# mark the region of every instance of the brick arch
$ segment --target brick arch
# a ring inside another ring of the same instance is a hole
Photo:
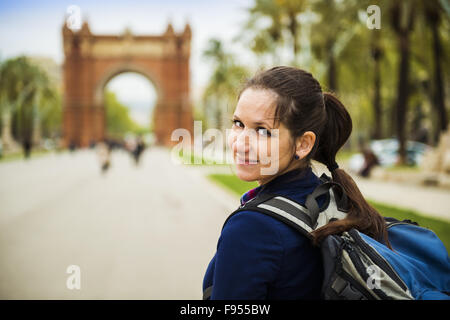
[[[65,58],[64,67],[64,86],[63,133],[66,146],[72,142],[82,147],[88,146],[92,142],[100,141],[106,137],[106,131],[105,108],[103,104],[103,90],[108,81],[119,74],[126,72],[135,72],[144,76],[154,85],[158,96],[156,104],[153,110],[154,132],[157,145],[173,145],[170,134],[177,128],[187,128],[192,134],[193,118],[189,95],[189,65],[191,32],[188,24],[182,34],[175,34],[170,23],[164,34],[159,36],[136,36],[127,31],[121,35],[94,35],[90,31],[86,21],[80,31],[74,32],[65,25],[63,27],[63,38]]]

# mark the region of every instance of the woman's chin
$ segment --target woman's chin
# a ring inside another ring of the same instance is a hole
[[[258,166],[244,166],[237,164],[236,167],[236,174],[239,179],[245,181],[249,182],[253,181],[258,180],[259,176],[260,176],[258,168]]]

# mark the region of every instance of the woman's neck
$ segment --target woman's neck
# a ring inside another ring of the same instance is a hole
[[[266,177],[268,178],[258,180],[257,183],[258,181],[259,186],[268,185],[266,184],[273,180],[282,175],[294,170],[304,169],[307,168],[303,166],[293,165],[292,164],[288,166],[283,170],[279,171],[279,173]]]

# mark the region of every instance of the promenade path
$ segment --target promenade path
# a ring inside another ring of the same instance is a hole
[[[136,167],[127,153],[119,151],[113,153],[111,170],[102,176],[96,154],[90,150],[45,156],[29,160],[0,163],[0,299],[201,299],[203,275],[214,253],[222,225],[230,210],[239,204],[235,199],[225,200],[228,195],[220,188],[182,166],[175,165],[166,149],[154,148],[143,154],[141,166]],[[66,271],[69,265],[76,265],[80,267],[81,290],[69,290],[65,284],[70,275]]]

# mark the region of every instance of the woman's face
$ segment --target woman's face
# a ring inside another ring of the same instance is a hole
[[[260,185],[266,183],[280,174],[299,166],[300,161],[294,158],[295,153],[302,159],[311,150],[315,140],[315,134],[309,131],[297,140],[295,148],[289,131],[280,121],[275,129],[274,116],[276,104],[276,93],[270,90],[249,88],[242,92],[234,113],[232,130],[228,137],[228,143],[233,155],[233,159],[236,164],[236,174],[243,181],[258,181]]]

